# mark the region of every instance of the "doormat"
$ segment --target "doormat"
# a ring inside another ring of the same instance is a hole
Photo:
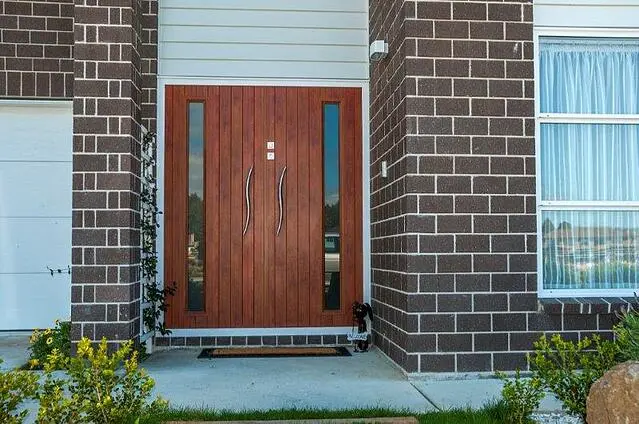
[[[346,356],[352,356],[347,348],[342,346],[337,347],[267,347],[209,348],[203,350],[198,357],[200,359],[204,358],[208,359],[219,358],[248,358],[271,357],[323,357]]]

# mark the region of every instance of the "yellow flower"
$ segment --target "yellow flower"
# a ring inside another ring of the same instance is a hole
[[[53,343],[53,339],[54,338],[51,337],[47,338],[46,343],[47,345],[51,345]]]
[[[39,365],[39,360],[37,359],[33,359],[29,361],[29,364],[31,368],[33,368]]]

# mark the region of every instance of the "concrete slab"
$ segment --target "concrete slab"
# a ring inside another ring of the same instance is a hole
[[[30,333],[16,333],[4,334],[0,333],[0,357],[5,361],[0,365],[0,369],[4,370],[16,368],[22,366],[28,361],[29,355],[28,349]]]
[[[489,402],[497,400],[501,398],[501,392],[503,385],[502,381],[496,378],[484,378],[470,377],[462,378],[458,375],[449,379],[435,378],[415,378],[411,379],[411,383],[426,397],[437,406],[444,409],[451,408],[461,408],[470,407],[474,409],[480,408]],[[553,395],[549,394],[541,401],[539,411],[547,412],[562,411],[561,403]]]
[[[142,364],[156,382],[156,392],[169,400],[173,406],[207,407],[222,410],[268,410],[284,408],[298,408],[346,409],[374,407],[382,407],[419,412],[433,410],[433,406],[412,386],[404,374],[375,349],[365,353],[357,353],[350,357],[260,358],[231,358],[197,359],[200,349],[181,349],[156,352]]]

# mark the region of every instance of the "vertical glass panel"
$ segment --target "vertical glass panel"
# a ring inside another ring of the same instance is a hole
[[[340,136],[339,104],[330,103],[323,106],[323,141],[324,163],[324,230],[325,264],[324,307],[327,310],[338,310],[340,306],[340,205],[339,191],[340,185],[340,170],[339,151]]]
[[[559,38],[548,37],[540,39],[540,90],[541,112],[546,113],[630,114],[639,114],[639,41],[634,39],[594,38]]]
[[[187,252],[188,286],[187,306],[189,311],[204,311],[204,260],[205,256],[204,233],[204,207],[203,203],[204,195],[204,103],[189,103],[188,132],[188,223]]]
[[[541,188],[542,200],[561,201],[639,201],[639,125],[585,124],[541,124]]]
[[[542,215],[543,269],[543,285],[545,289],[620,289],[639,288],[638,266],[639,262],[639,215],[637,211],[570,210],[544,211]]]

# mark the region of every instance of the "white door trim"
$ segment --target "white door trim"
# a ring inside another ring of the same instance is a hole
[[[229,85],[252,86],[316,87],[333,87],[340,88],[353,87],[362,89],[362,210],[363,227],[362,236],[363,262],[363,301],[371,303],[371,282],[370,185],[370,114],[369,99],[370,94],[368,81],[356,80],[302,80],[280,79],[232,79],[168,77],[158,76],[157,110],[157,153],[158,191],[158,202],[161,210],[165,210],[164,201],[164,193],[165,109],[165,86],[170,85],[207,85],[222,86]],[[243,336],[250,335],[330,335],[338,333],[346,333],[351,331],[350,327],[305,327],[301,328],[226,329],[172,329],[172,336],[196,336],[235,335]],[[157,242],[158,254],[158,274],[163,281],[164,275],[164,215],[160,214],[159,219],[160,229]],[[297,334],[290,331],[300,331]],[[248,334],[249,330],[255,333]]]

